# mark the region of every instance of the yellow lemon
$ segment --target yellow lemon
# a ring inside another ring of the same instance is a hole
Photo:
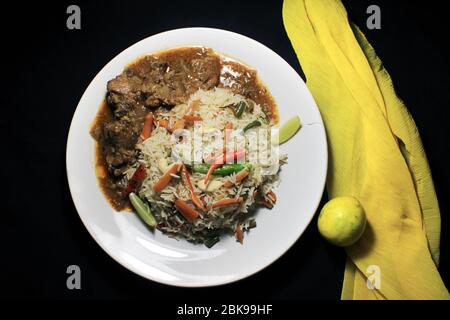
[[[366,216],[363,208],[360,202],[356,198],[346,196],[344,197],[338,197],[331,200],[325,204],[320,213],[318,220],[318,228],[323,237],[332,243],[339,246],[348,246],[355,243],[360,238],[364,231],[366,226]]]

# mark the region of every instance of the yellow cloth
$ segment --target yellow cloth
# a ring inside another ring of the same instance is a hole
[[[346,249],[348,256],[341,299],[450,299],[449,294],[438,272],[440,227],[440,212],[426,156],[415,124],[403,103],[395,94],[391,79],[373,49],[359,30],[349,24],[345,9],[339,0],[285,0],[283,6],[283,17],[284,25],[307,79],[307,84],[319,107],[325,124],[329,146],[329,171],[327,181],[327,191],[330,198],[345,195],[352,195],[359,199],[367,212],[368,226],[360,241]],[[369,289],[366,282],[371,266],[377,266],[380,271],[380,289]]]

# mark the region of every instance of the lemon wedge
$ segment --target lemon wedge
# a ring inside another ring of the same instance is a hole
[[[298,115],[289,119],[279,130],[272,138],[271,140],[273,145],[281,144],[287,141],[295,135],[297,131],[301,128],[301,123],[300,118]]]

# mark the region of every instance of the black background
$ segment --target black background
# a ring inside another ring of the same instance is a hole
[[[1,123],[3,141],[6,145],[2,152],[2,179],[6,192],[2,192],[3,206],[1,221],[1,293],[8,298],[151,298],[174,299],[200,302],[218,299],[340,299],[345,257],[344,251],[325,242],[319,235],[314,220],[301,238],[285,255],[265,270],[243,281],[219,287],[199,289],[174,288],[146,280],[130,272],[112,260],[92,239],[82,224],[72,202],[67,183],[65,168],[65,146],[71,118],[82,93],[96,74],[110,59],[135,42],[159,32],[177,28],[199,26],[222,28],[249,36],[273,49],[301,73],[299,64],[283,28],[281,16],[281,1],[128,1],[80,1],[53,3],[16,4],[3,10],[1,25],[3,50],[8,56],[3,59]],[[437,1],[344,1],[350,17],[359,25],[377,51],[394,80],[398,94],[405,101],[419,128],[432,170],[442,214],[441,274],[446,284],[450,285],[449,250],[449,199],[450,174],[446,152],[449,147],[448,133],[449,82],[448,19],[443,6]],[[82,272],[82,290],[67,290],[66,285],[66,267],[72,264],[80,265]],[[66,27],[66,7],[71,4],[79,4],[82,14],[82,29],[69,31]],[[365,26],[369,4],[379,4],[382,15],[382,30],[368,30]]]

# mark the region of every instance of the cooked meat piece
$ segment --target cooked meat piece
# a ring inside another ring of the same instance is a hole
[[[196,76],[199,81],[203,83],[202,87],[206,90],[210,89],[214,87],[219,83],[219,79],[221,67],[220,59],[216,56],[208,56],[204,58],[193,59],[191,62],[192,69],[192,73]]]
[[[107,100],[108,104],[112,110],[116,118],[121,118],[127,115],[134,107],[137,103],[136,100],[136,96],[132,95],[123,95],[116,93],[112,92],[108,92],[107,96]]]
[[[141,88],[142,84],[142,80],[138,77],[130,73],[124,72],[124,73],[109,81],[107,85],[108,94],[107,95],[107,100],[113,111],[116,118],[120,118],[126,115],[138,106],[143,99],[142,98]]]
[[[180,78],[180,75],[178,74],[170,68],[168,62],[152,56],[146,56],[138,63],[129,67],[125,72],[128,77],[139,78],[141,81],[139,87],[141,93],[144,98],[142,101],[143,105],[152,108],[164,105],[172,106],[179,103],[183,102],[186,97],[186,93],[182,83],[177,88],[173,88],[175,77]],[[122,92],[131,92],[126,90],[122,90]],[[185,78],[181,76],[182,81]]]
[[[166,71],[168,67],[168,63],[161,59],[155,57],[155,56],[148,55],[144,57],[138,62],[134,64],[127,68],[128,69],[124,72],[129,75],[134,75],[144,80],[151,78],[154,82],[158,83],[162,80],[162,76]]]
[[[126,120],[117,120],[105,124],[103,134],[104,132],[104,142],[115,147],[121,146],[120,147],[128,149],[134,148],[140,131],[136,124],[132,125],[134,124],[130,121]]]
[[[119,176],[123,174],[129,167],[129,165],[135,163],[135,151],[133,150],[122,149],[115,152],[110,149],[106,152],[106,156],[105,158],[108,169],[114,176]]]
[[[186,90],[182,80],[175,78],[166,82],[171,84],[163,85],[156,91],[154,95],[162,104],[172,106],[182,103],[186,101],[189,94]]]
[[[152,108],[156,107],[162,104],[162,101],[157,97],[153,95],[151,95],[145,100],[144,105],[151,108]]]
[[[207,90],[214,87],[219,83],[219,79],[221,64],[218,56],[207,50],[197,50],[190,55],[180,56],[176,59],[171,60],[170,57],[167,61],[153,56],[146,56],[137,63],[130,66],[119,76],[108,82],[108,102],[114,111],[115,116],[120,118],[127,114],[137,103],[147,107],[154,108],[162,105],[171,106],[185,102],[188,96],[200,88]]]
[[[142,80],[138,77],[126,72],[122,74],[111,80],[107,84],[107,91],[125,95],[135,93],[139,91],[142,84]]]
[[[163,105],[172,106],[177,105],[175,104],[179,103],[184,100],[179,99],[179,95],[175,93],[173,89],[167,85],[163,83],[159,84],[151,84],[147,82],[147,86],[143,88],[144,91],[148,96],[144,104],[149,107],[155,107]],[[184,98],[184,91],[182,94]]]
[[[126,119],[122,119],[120,120],[115,120],[104,124],[102,139],[103,151],[105,155],[105,160],[108,166],[108,170],[115,175],[118,175],[122,174],[124,170],[116,170],[120,167],[122,167],[132,163],[135,161],[135,146],[142,128],[142,121]]]

